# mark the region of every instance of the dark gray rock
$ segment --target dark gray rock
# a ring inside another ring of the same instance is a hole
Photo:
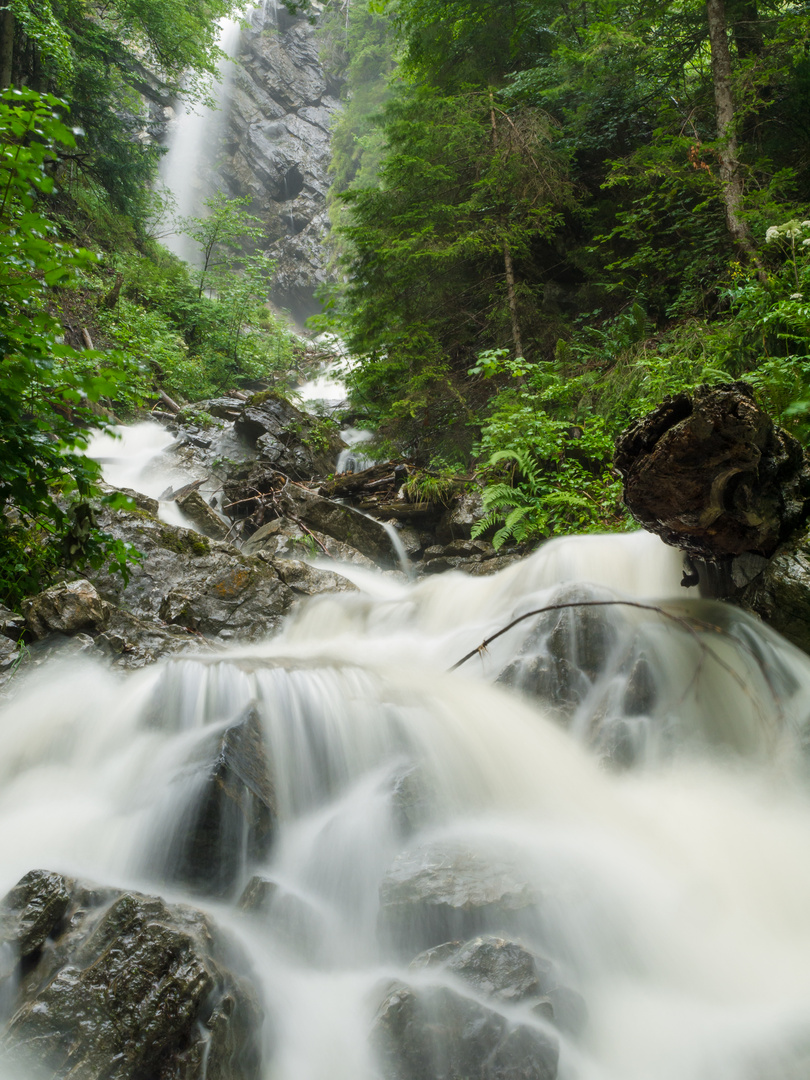
[[[375,562],[354,548],[323,533],[313,530],[306,531],[300,526],[286,518],[278,518],[259,528],[244,544],[242,550],[247,556],[263,553],[277,559],[292,559],[329,557],[337,563],[346,563],[374,570],[380,570]]]
[[[251,198],[250,211],[262,220],[265,232],[263,244],[278,259],[272,298],[302,320],[320,309],[313,292],[328,281],[326,241],[329,225],[325,202],[330,184],[330,134],[333,114],[339,107],[339,87],[329,85],[321,63],[317,30],[306,18],[294,18],[279,4],[277,27],[257,8],[251,27],[243,34],[239,65],[233,89],[219,170],[223,187],[230,194]]]
[[[797,534],[779,548],[764,570],[739,596],[738,601],[743,608],[759,616],[795,646],[810,654],[810,532],[805,531]]]
[[[206,502],[199,491],[195,490],[183,496],[177,500],[178,506],[193,523],[200,533],[212,539],[223,541],[228,539],[230,528]]]
[[[333,930],[306,899],[282,888],[277,883],[257,875],[251,879],[239,899],[238,906],[241,910],[260,920],[270,931],[276,940],[292,955],[314,961],[323,957],[328,946],[328,939]]]
[[[162,855],[158,852],[153,856],[161,862],[165,880],[183,884],[203,895],[228,896],[243,880],[248,868],[266,857],[272,844],[277,816],[274,788],[260,718],[253,707],[223,732],[208,740],[193,765],[193,772],[202,779],[194,785],[191,799],[174,821]]]
[[[105,655],[111,657],[115,666],[127,669],[137,669],[148,665],[162,658],[188,651],[213,651],[215,646],[188,631],[185,627],[174,625],[165,625],[150,619],[139,618],[126,610],[110,605],[106,630],[95,639],[95,647]]]
[[[500,1013],[449,988],[437,987],[415,989],[404,983],[391,985],[376,1015],[372,1031],[372,1042],[384,1080],[422,1080],[439,1077],[449,1080],[556,1080],[559,1049],[557,1038],[543,1030],[523,1024],[513,1025]]]
[[[260,460],[294,480],[304,480],[333,471],[337,457],[344,444],[337,434],[328,432],[310,415],[299,410],[280,395],[268,392],[251,399],[234,422],[234,430],[248,445],[256,449]]]
[[[196,533],[160,522],[146,515],[118,512],[104,519],[105,528],[115,536],[131,543],[146,555],[143,562],[132,569],[129,582],[103,571],[94,575],[95,584],[105,599],[141,620],[172,624],[198,635],[227,639],[256,640],[267,637],[278,628],[282,619],[302,593],[286,584],[272,561],[243,555],[230,545],[212,541]],[[308,572],[308,590],[321,586],[325,592],[346,585],[345,580],[310,568]],[[194,638],[189,636],[189,645],[193,646]]]
[[[0,1038],[0,1065],[12,1075],[32,1067],[50,1076],[80,1080],[142,1080],[258,1080],[260,1069],[259,1031],[263,1017],[254,992],[244,976],[249,966],[205,914],[185,905],[166,905],[162,900],[137,893],[100,888],[39,871],[26,877],[4,901],[4,910],[13,912],[10,926],[36,928],[28,943],[39,942],[26,956],[8,1022]]]
[[[12,611],[0,604],[0,636],[7,638],[15,642],[19,641],[22,637],[25,631],[25,621],[22,615]]]
[[[555,965],[551,961],[532,952],[516,941],[486,935],[466,942],[450,942],[426,951],[415,958],[409,966],[410,970],[437,969],[455,976],[474,989],[478,995],[505,1003],[528,1003],[537,1016],[550,1020],[562,1031],[572,1035],[581,1034],[587,1019],[587,1010],[581,995],[569,987],[560,985]]]
[[[381,884],[378,932],[382,941],[404,954],[450,941],[470,938],[482,932],[510,932],[536,917],[540,898],[507,858],[493,855],[485,857],[472,848],[457,842],[436,842],[403,852],[397,858]]]
[[[351,508],[320,496],[297,485],[287,483],[277,499],[280,512],[286,517],[303,522],[310,529],[327,535],[346,544],[377,562],[392,566],[396,560],[391,539],[383,525]]]
[[[485,516],[482,503],[482,495],[480,490],[464,491],[442,517],[437,528],[437,537],[441,542],[449,543],[458,539],[470,539],[473,527]]]

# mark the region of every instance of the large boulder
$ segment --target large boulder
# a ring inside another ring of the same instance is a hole
[[[578,992],[560,983],[556,966],[549,960],[536,954],[517,941],[491,936],[480,936],[466,942],[450,942],[426,951],[415,958],[409,966],[411,971],[429,970],[454,976],[472,988],[481,997],[505,1004],[527,1004],[535,1015],[552,1021],[559,1030],[571,1035],[580,1034],[587,1020],[587,1011],[584,1000]]]
[[[648,415],[630,426],[617,441],[615,463],[623,478],[625,503],[643,527],[659,535],[665,542],[710,562],[750,553],[768,558],[806,517],[810,503],[810,467],[798,441],[777,426],[756,404],[751,388],[742,383],[700,387],[692,393],[670,397]]]
[[[384,1080],[422,1080],[437,1077],[456,1080],[556,1080],[559,1055],[559,1041],[542,1027],[511,1023],[503,1014],[448,987],[415,988],[405,983],[396,983],[390,986],[376,1015],[372,1030],[372,1042]]]
[[[797,534],[780,547],[761,572],[741,593],[736,599],[746,609],[758,615],[793,644],[810,654],[810,532],[804,531]]]
[[[280,513],[291,520],[300,522],[314,531],[327,535],[384,565],[393,565],[396,558],[391,538],[384,525],[347,506],[322,497],[296,484],[287,483],[276,500]]]
[[[315,592],[355,588],[338,574],[310,569],[293,584],[287,583],[275,563],[268,558],[245,556],[230,545],[212,540],[191,531],[166,524],[143,513],[118,512],[104,519],[105,530],[137,547],[146,556],[141,564],[132,568],[127,583],[120,576],[103,571],[94,574],[95,585],[104,598],[142,621],[158,621],[182,628],[196,637],[230,640],[260,640],[273,633],[299,597]],[[286,575],[291,578],[289,563],[284,563]]]
[[[248,962],[205,914],[185,905],[169,905],[157,897],[97,887],[44,871],[33,871],[2,902],[2,955],[18,958],[4,984],[10,1007],[0,1042],[0,1066],[6,1075],[42,1074],[84,1080],[218,1080],[258,1080],[261,1072],[260,1045],[261,1009],[247,976]]]

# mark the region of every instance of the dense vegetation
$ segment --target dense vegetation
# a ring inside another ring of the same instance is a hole
[[[237,9],[236,0],[116,0],[102,4],[55,0],[10,0],[0,11],[0,113],[0,342],[3,376],[0,417],[0,602],[16,604],[65,565],[107,561],[124,574],[133,553],[98,531],[93,508],[98,469],[83,455],[88,431],[168,396],[191,402],[255,380],[265,381],[296,363],[293,335],[264,305],[274,266],[264,256],[244,257],[258,224],[237,200],[213,199],[205,219],[187,219],[178,225],[200,245],[199,269],[192,270],[161,247],[153,237],[162,208],[153,192],[159,151],[150,139],[137,138],[147,119],[141,90],[169,101],[177,94],[203,95],[218,62],[216,19]]]
[[[346,106],[335,131],[333,212],[338,285],[327,299],[327,314],[359,360],[350,375],[354,413],[378,429],[380,446],[415,457],[440,487],[456,472],[485,481],[486,521],[499,543],[581,528],[623,527],[610,457],[616,431],[667,393],[701,382],[743,377],[755,385],[765,405],[803,438],[810,429],[810,94],[809,17],[804,7],[765,0],[587,1],[573,8],[562,0],[329,0],[321,17],[324,60],[346,84]],[[96,477],[82,451],[87,430],[166,395],[190,401],[272,376],[294,363],[295,342],[264,305],[273,262],[247,255],[257,223],[237,200],[212,199],[206,217],[180,223],[201,249],[194,271],[163,250],[154,237],[165,208],[153,191],[159,150],[148,137],[144,96],[166,104],[179,94],[204,96],[218,62],[215,21],[240,9],[236,0],[5,0],[0,12],[0,148],[0,338],[4,378],[0,438],[0,600],[14,603],[66,563],[106,559],[126,573],[127,553],[97,532],[90,500]],[[310,0],[285,0],[290,8],[307,10]]]
[[[667,394],[701,382],[743,377],[756,386],[764,405],[804,438],[810,406],[810,213],[810,17],[802,5],[733,0],[671,4],[594,0],[573,7],[561,0],[345,0],[337,6],[347,27],[348,116],[369,103],[356,141],[341,130],[335,142],[335,172],[341,184],[337,237],[345,280],[331,299],[333,315],[360,362],[351,377],[355,402],[392,445],[435,469],[468,469],[471,459],[487,482],[488,525],[500,525],[498,540],[540,537],[560,530],[620,526],[622,517],[609,465],[616,430]],[[367,75],[362,91],[353,78],[352,55]]]

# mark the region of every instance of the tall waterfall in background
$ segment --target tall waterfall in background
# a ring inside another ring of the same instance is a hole
[[[204,216],[204,199],[216,190],[215,170],[217,146],[222,137],[224,126],[223,108],[228,101],[233,78],[234,60],[238,53],[241,30],[239,20],[221,19],[219,23],[220,30],[218,44],[225,54],[219,65],[219,80],[214,82],[211,89],[213,101],[210,106],[200,102],[188,106],[178,102],[178,114],[170,129],[166,153],[161,160],[159,176],[162,184],[174,201],[172,216],[181,217]],[[170,232],[162,237],[161,242],[176,255],[193,265],[198,259],[197,244],[189,237],[181,233]]]

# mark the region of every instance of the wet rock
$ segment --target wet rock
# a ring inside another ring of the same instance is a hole
[[[299,410],[280,395],[269,392],[255,396],[234,421],[234,431],[259,453],[260,460],[294,480],[306,480],[318,475],[324,475],[332,471],[343,444],[337,435],[325,431],[315,418]]]
[[[477,1080],[556,1080],[559,1048],[557,1039],[543,1028],[511,1023],[501,1014],[447,987],[414,988],[402,982],[390,987],[375,1017],[371,1039],[384,1080],[423,1080],[428,1077],[445,1077],[451,1080],[473,1077]]]
[[[331,501],[297,485],[287,483],[277,500],[281,513],[289,518],[303,522],[309,529],[328,535],[374,560],[390,566],[396,561],[390,536],[381,523],[365,516],[348,506]]]
[[[266,857],[271,847],[277,818],[274,788],[260,720],[256,708],[250,708],[235,723],[206,743],[194,766],[200,782],[194,784],[190,801],[176,822],[161,861],[166,880],[183,884],[203,895],[227,896],[240,884],[248,867]]]
[[[25,631],[25,620],[21,615],[1,605],[0,606],[0,636],[7,638],[15,642],[21,639]]]
[[[27,955],[8,1023],[0,1038],[0,1064],[9,1074],[34,1072],[80,1080],[139,1080],[147,1076],[156,1080],[256,1080],[260,1074],[259,1032],[262,1016],[256,997],[245,976],[249,965],[223,937],[208,916],[186,905],[168,905],[156,897],[96,887],[40,871],[26,876],[2,904],[14,914],[11,926],[32,928],[25,940],[38,943]]]
[[[23,612],[27,628],[38,638],[43,638],[53,631],[65,634],[73,634],[85,628],[100,630],[104,626],[106,615],[100,596],[92,584],[85,579],[56,585],[23,602]]]
[[[120,608],[111,607],[107,628],[95,640],[95,647],[113,659],[115,666],[127,669],[137,669],[148,665],[164,657],[191,650],[198,651],[211,651],[215,646],[195,636],[191,636],[185,627],[158,623],[153,620],[142,619]]]
[[[518,655],[500,673],[498,681],[537,699],[558,715],[569,716],[588,695],[595,680],[609,669],[618,640],[616,608],[576,606],[543,613],[534,621],[522,644]],[[577,588],[562,588],[549,599],[549,605],[582,604],[609,598],[608,594],[583,591]]]
[[[393,820],[401,837],[406,838],[413,836],[429,821],[433,805],[420,768],[413,765],[406,765],[394,773],[391,787]]]
[[[740,594],[738,601],[741,606],[759,616],[797,647],[810,654],[810,532],[805,531],[798,534],[781,546],[762,573]]]
[[[339,107],[339,88],[327,79],[320,59],[317,29],[305,17],[293,18],[283,5],[276,7],[278,25],[274,26],[256,8],[251,26],[242,36],[240,63],[232,91],[232,100],[219,167],[224,188],[231,194],[252,198],[250,209],[264,223],[266,248],[272,246],[277,263],[272,298],[302,320],[320,309],[313,297],[316,289],[328,281],[326,243],[329,226],[325,203],[330,184],[330,135],[333,115]]]
[[[93,579],[106,600],[144,621],[168,623],[205,637],[250,640],[264,639],[276,630],[284,616],[300,596],[300,592],[286,584],[272,561],[243,555],[231,546],[210,540],[196,533],[157,521],[145,515],[119,512],[104,519],[105,528],[115,536],[131,543],[145,554],[144,562],[132,568],[129,583],[124,583],[119,576],[100,571]],[[308,589],[319,587],[324,591],[345,587],[345,579],[312,569],[308,576]],[[195,638],[190,635],[189,644],[193,648]]]
[[[515,554],[495,556],[485,559],[478,563],[468,566],[465,570],[472,576],[489,576],[497,573],[515,564],[521,560],[523,556]]]
[[[267,523],[252,534],[242,549],[246,555],[255,555],[261,553],[280,559],[322,558],[329,557],[337,563],[345,563],[379,571],[379,566],[371,559],[354,548],[323,533],[312,530],[306,531],[290,519],[281,518]]]
[[[410,970],[438,969],[450,973],[469,985],[480,995],[505,1003],[529,1003],[535,1015],[551,1020],[560,1030],[573,1035],[581,1034],[587,1018],[587,1010],[580,994],[569,987],[560,985],[555,965],[551,961],[532,952],[516,941],[486,935],[466,942],[450,942],[424,952],[411,961]]]
[[[300,560],[283,558],[275,566],[276,572],[286,586],[299,596],[315,596],[327,591],[332,592],[356,592],[358,587],[336,572],[316,568]]]
[[[445,513],[442,517],[437,528],[437,537],[441,542],[450,543],[458,539],[470,539],[473,527],[484,517],[481,490],[474,490],[461,493],[457,500]]]
[[[506,686],[514,688],[546,705],[554,713],[569,718],[588,693],[590,684],[585,675],[572,663],[564,657],[551,656],[543,652],[534,655],[527,653],[510,662],[501,672],[496,681]]]
[[[637,521],[668,543],[709,562],[751,552],[767,558],[807,516],[810,493],[810,468],[798,441],[775,425],[756,404],[751,388],[742,383],[698,388],[692,395],[682,394],[668,398],[646,417],[634,423],[617,441],[615,463],[623,478],[625,502]]]
[[[0,930],[3,947],[12,946],[11,950],[6,949],[4,955],[25,958],[40,949],[60,924],[70,900],[65,879],[59,875],[41,870],[27,873],[5,897],[0,908]]]
[[[276,883],[260,876],[254,876],[246,887],[238,902],[238,907],[243,911],[259,918],[289,953],[313,962],[323,957],[328,945],[330,928],[312,904],[301,896],[287,891]]]
[[[230,528],[206,502],[199,491],[195,490],[176,500],[177,504],[183,512],[194,524],[202,534],[212,539],[224,541],[228,538]]]
[[[381,940],[402,952],[427,948],[449,941],[469,938],[483,931],[510,932],[536,916],[539,897],[508,859],[501,855],[483,855],[464,844],[437,842],[400,853],[380,886],[380,911],[378,929]]]

